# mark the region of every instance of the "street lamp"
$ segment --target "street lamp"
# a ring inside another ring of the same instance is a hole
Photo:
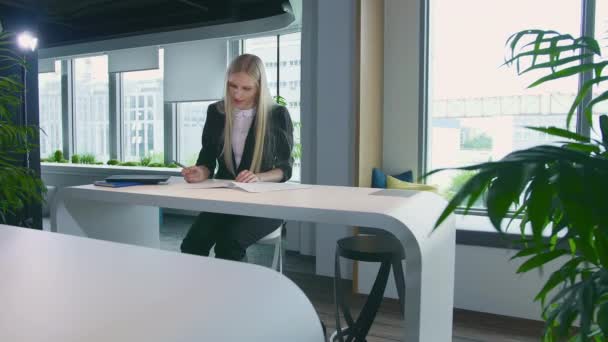
[[[23,53],[23,57],[24,63],[26,60],[26,55],[28,52],[32,52],[36,50],[38,43],[38,38],[29,32],[25,31],[17,35],[17,44]],[[23,85],[22,100],[22,122],[25,128],[28,124],[27,109],[27,65],[23,65],[22,68]],[[30,166],[30,155],[29,151],[26,155],[26,166],[29,170]]]

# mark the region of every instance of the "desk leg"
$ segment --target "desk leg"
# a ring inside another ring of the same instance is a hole
[[[405,341],[422,341],[426,342],[445,341],[452,341],[453,319],[454,284],[455,244],[455,230],[449,221],[424,240],[414,244],[411,240],[404,243],[406,254],[405,281]]]
[[[51,225],[51,230],[55,232],[117,242],[156,248],[160,247],[159,228],[160,230],[159,208],[124,204],[115,204],[108,202],[85,200],[63,196],[55,201]]]

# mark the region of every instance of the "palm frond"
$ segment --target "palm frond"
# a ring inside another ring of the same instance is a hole
[[[36,147],[34,143],[39,132],[37,127],[16,125],[13,120],[21,105],[21,96],[24,88],[17,75],[2,75],[0,79],[0,223],[5,222],[8,216],[17,214],[29,204],[43,202],[43,193],[47,190],[41,179],[30,169],[20,166],[26,154]],[[9,41],[14,35],[0,30],[0,71],[27,67],[22,57],[18,57],[10,47]]]

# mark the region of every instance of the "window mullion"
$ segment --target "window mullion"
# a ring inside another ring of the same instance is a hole
[[[121,128],[123,126],[122,103],[121,95],[122,93],[122,74],[113,72],[109,74],[109,143],[110,159],[123,160],[122,151],[123,131]]]
[[[164,144],[164,161],[167,165],[173,162],[173,160],[177,160],[177,126],[176,118],[177,104],[168,102],[164,104]]]
[[[588,37],[595,37],[594,29],[595,27],[595,0],[582,0],[582,18],[581,35]],[[592,95],[590,91],[582,100],[577,109],[577,116],[576,121],[577,125],[576,129],[579,134],[586,136],[590,136],[590,124],[584,114],[583,109],[588,105],[592,98]],[[584,84],[593,78],[593,70],[583,72],[579,78],[579,91]],[[593,56],[585,58],[581,63],[589,63],[593,62]]]
[[[66,158],[71,158],[74,148],[73,112],[73,74],[73,67],[72,60],[61,60],[61,71],[62,75],[61,80],[61,91],[62,113],[63,146],[63,153]]]
[[[277,49],[276,47],[277,57],[277,71],[276,69],[277,74],[277,78],[276,92],[277,96],[280,96],[280,35],[277,35],[276,37],[276,41]]]

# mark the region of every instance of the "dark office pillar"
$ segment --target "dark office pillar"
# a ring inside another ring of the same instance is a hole
[[[20,68],[16,68],[0,71],[0,75],[4,76],[13,75],[18,75],[21,81],[25,86],[24,98],[25,102],[25,106],[21,106],[14,117],[15,124],[39,127],[38,81],[38,60],[36,51],[20,51],[16,44],[10,47],[16,50],[26,60],[27,68],[25,72]],[[17,33],[27,31],[38,37],[38,27],[35,13],[0,5],[0,20],[5,31]],[[42,212],[40,204],[26,206],[22,212],[17,213],[11,217],[7,217],[7,224],[11,224],[30,227],[38,229],[42,229]],[[39,138],[37,136],[33,142],[36,147],[27,154],[20,157],[17,163],[22,166],[27,166],[32,170],[40,177],[41,173],[40,165]]]

